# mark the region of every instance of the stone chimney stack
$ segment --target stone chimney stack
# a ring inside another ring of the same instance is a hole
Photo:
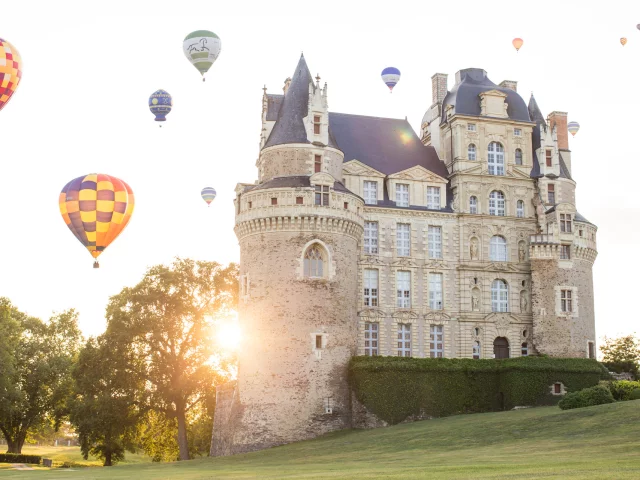
[[[517,81],[505,80],[503,80],[499,85],[504,88],[507,88],[517,92]]]
[[[548,122],[552,130],[556,126],[558,148],[560,150],[569,150],[568,140],[567,117],[567,112],[553,111],[548,117]]]
[[[432,76],[432,100],[433,104],[438,104],[442,103],[447,93],[447,81],[448,75],[441,73],[437,73]]]
[[[291,77],[287,77],[284,84],[283,89],[285,96],[289,88],[290,84],[292,80]]]

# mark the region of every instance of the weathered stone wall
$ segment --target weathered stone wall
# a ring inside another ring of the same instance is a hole
[[[322,171],[331,174],[336,180],[341,181],[342,177],[342,166],[344,155],[339,150],[308,144],[292,144],[275,146],[263,150],[257,163],[259,170],[259,182],[263,183],[274,177],[297,175],[312,175],[315,171],[315,155],[322,155]]]

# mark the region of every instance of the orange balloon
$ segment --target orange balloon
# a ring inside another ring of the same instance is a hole
[[[518,52],[520,48],[521,48],[523,44],[523,40],[520,38],[514,38],[512,42],[513,46],[515,47]]]
[[[623,37],[620,40],[620,42],[623,46],[626,45],[627,41],[627,38]]]

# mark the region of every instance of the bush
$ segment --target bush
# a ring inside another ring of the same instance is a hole
[[[615,401],[609,389],[602,385],[596,385],[596,386],[588,388],[575,392],[566,394],[564,398],[558,403],[559,407],[563,410],[586,407],[596,405],[611,403]]]
[[[630,400],[630,397],[633,391],[640,388],[640,381],[632,381],[620,380],[610,382],[608,386],[614,399],[618,401],[623,401]]]
[[[629,400],[640,400],[640,388],[638,389],[636,389],[631,392]]]
[[[0,453],[0,463],[16,463],[35,464],[39,464],[41,460],[41,456],[35,455],[16,454],[8,453]]]
[[[602,362],[602,365],[609,371],[616,373],[631,373],[636,378],[638,378],[638,364],[633,361],[621,361],[617,362]]]

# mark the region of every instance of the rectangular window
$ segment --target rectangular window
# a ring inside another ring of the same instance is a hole
[[[348,209],[348,204],[349,206],[348,202],[344,202],[344,209]]]
[[[440,209],[440,187],[427,187],[427,208],[432,209]]]
[[[595,359],[595,347],[594,342],[588,342],[588,358],[593,359]]]
[[[552,165],[552,150],[546,150],[546,166],[551,167]]]
[[[248,208],[251,209],[252,207],[252,203],[250,200],[248,203]]]
[[[396,184],[396,205],[400,207],[409,207],[409,184]]]
[[[378,254],[378,222],[365,222],[364,235],[364,253],[370,255]]]
[[[572,231],[572,222],[571,215],[569,214],[560,214],[560,228],[561,232],[571,233]]]
[[[559,383],[555,383],[554,386],[554,393],[557,394],[561,394],[561,384]]]
[[[397,297],[397,308],[411,308],[411,291],[410,287],[411,281],[411,273],[408,271],[396,271]]]
[[[471,196],[469,200],[469,206],[471,215],[472,214],[477,214],[477,197],[473,196]]]
[[[402,224],[397,224],[396,236],[396,240],[397,256],[410,256],[410,224]]]
[[[322,336],[320,335],[316,335],[315,338],[316,349],[322,349]]]
[[[273,197],[271,199],[271,205],[277,205],[277,198]]]
[[[411,324],[398,324],[398,356],[403,357],[411,357]]]
[[[364,306],[373,307],[378,306],[378,269],[364,269]]]
[[[522,130],[518,128],[514,128],[514,136],[522,136]]]
[[[480,359],[481,357],[481,346],[479,341],[475,341],[473,345],[472,358],[475,359]]]
[[[547,186],[548,198],[548,203],[553,204],[555,204],[555,188],[554,184],[550,184]]]
[[[365,338],[364,351],[366,356],[378,356],[378,340],[379,324],[376,322],[365,322],[365,330],[364,334]]]
[[[560,259],[567,260],[571,259],[570,258],[570,246],[568,245],[561,245],[560,248]]]
[[[320,126],[321,117],[318,115],[314,115],[314,133],[315,135],[319,135],[320,134],[320,130],[321,124]]]
[[[528,356],[528,343],[525,342],[521,344],[521,356]]]
[[[325,186],[315,185],[315,205],[319,205],[328,206],[329,204],[329,186]]]
[[[364,199],[366,204],[370,204],[377,205],[377,188],[378,182],[374,181],[364,181]]]
[[[428,226],[428,248],[429,258],[442,258],[442,228],[439,226]]]
[[[443,295],[442,286],[443,277],[441,273],[429,273],[429,305],[430,309],[435,310],[443,310]]]
[[[296,204],[300,204],[299,205],[303,204],[303,197],[296,197]]]
[[[471,123],[467,125],[468,131],[476,131],[476,124],[471,124]]]
[[[569,313],[573,311],[572,306],[573,308],[572,301],[572,291],[570,290],[561,290],[561,311],[564,312],[569,312]]]
[[[430,325],[430,358],[442,358],[444,352],[443,325]]]
[[[315,155],[314,162],[314,172],[317,173],[322,171],[322,156],[320,155]]]

